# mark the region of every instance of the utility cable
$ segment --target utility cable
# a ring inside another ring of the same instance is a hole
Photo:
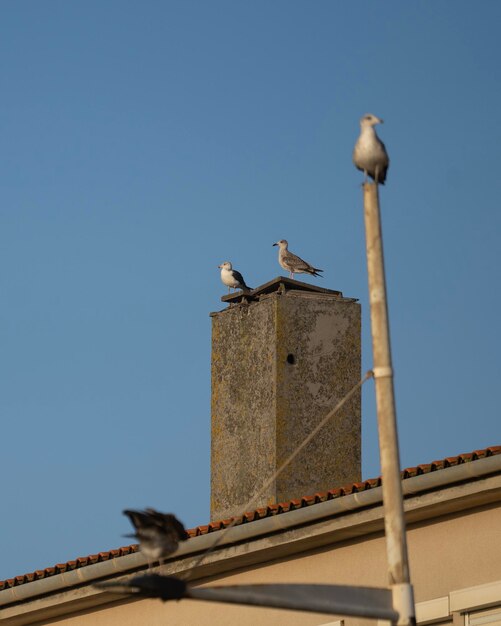
[[[191,571],[198,567],[204,560],[222,541],[226,535],[248,511],[255,507],[257,502],[262,495],[284,470],[310,442],[327,423],[363,385],[368,380],[374,377],[373,371],[369,370],[361,380],[357,382],[354,386],[318,424],[313,430],[279,467],[275,472],[252,497],[244,506],[241,514],[233,517],[232,521],[218,535],[214,542],[201,555],[190,569]]]

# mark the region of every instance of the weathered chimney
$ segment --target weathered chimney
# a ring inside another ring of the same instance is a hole
[[[211,520],[223,519],[242,512],[242,508],[331,409],[361,378],[361,326],[360,305],[353,299],[343,297],[342,293],[279,277],[246,295],[240,292],[221,298],[231,306],[212,315],[212,371]],[[361,400],[358,392],[329,422],[267,490],[252,508],[289,500],[360,480],[361,474]]]

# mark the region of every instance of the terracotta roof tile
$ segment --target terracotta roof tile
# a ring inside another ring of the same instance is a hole
[[[328,500],[328,492],[320,492],[322,493],[317,492],[314,494],[315,498],[315,503],[318,503],[323,502]]]
[[[345,494],[346,495],[350,495],[358,492],[357,484],[355,483],[352,484],[343,486],[343,490]]]
[[[435,467],[435,470],[440,470],[445,468],[445,461],[443,460],[439,460],[441,461],[435,461],[431,464]]]
[[[367,484],[364,480],[363,482],[354,483],[353,487],[356,492],[361,492],[366,490],[367,488]]]
[[[235,517],[211,522],[207,525],[201,525],[187,531],[190,538],[218,531],[232,524],[239,525],[279,514],[358,492],[373,489],[381,486],[381,476],[360,482],[298,498],[264,507],[245,513],[234,521]],[[79,568],[116,558],[137,552],[139,548],[138,543],[102,552],[86,557],[82,557],[41,570],[0,581],[0,591]],[[487,448],[435,461],[402,470],[401,475],[405,479],[488,457],[501,454],[501,446],[492,446]]]
[[[279,511],[282,513],[288,512],[290,509],[290,502],[282,502],[280,503],[279,504]]]

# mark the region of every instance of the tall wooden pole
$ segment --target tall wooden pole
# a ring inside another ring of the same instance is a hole
[[[401,626],[415,623],[413,597],[410,579],[404,517],[396,420],[387,302],[381,225],[379,204],[378,185],[366,182],[363,187],[364,191],[364,209],[370,306],[373,349],[373,359],[377,410],[383,497],[385,513],[385,529],[390,583],[394,591],[394,602],[397,606],[400,617],[398,622]]]

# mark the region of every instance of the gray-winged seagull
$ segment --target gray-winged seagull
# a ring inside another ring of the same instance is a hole
[[[377,135],[374,126],[384,122],[373,114],[366,114],[360,120],[361,131],[353,152],[353,162],[358,169],[364,172],[366,183],[368,174],[376,183],[384,184],[386,179],[386,175],[389,165],[389,158],[384,144]]]
[[[235,289],[239,288],[245,291],[249,291],[252,289],[247,286],[243,277],[241,273],[236,270],[233,270],[231,262],[226,261],[217,267],[221,269],[221,279],[223,283],[228,287],[228,292],[230,292],[230,287]]]
[[[273,244],[273,246],[279,246],[279,250],[278,261],[281,267],[288,271],[291,279],[293,279],[295,273],[306,273],[315,276],[322,277],[318,272],[323,272],[323,270],[314,267],[296,255],[288,251],[288,244],[287,240],[281,240]]]

